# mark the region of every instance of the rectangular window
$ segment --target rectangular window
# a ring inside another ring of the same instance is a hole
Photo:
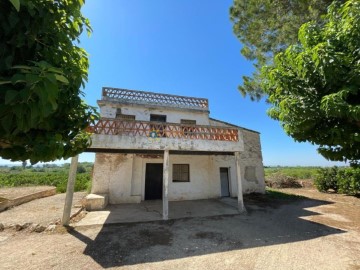
[[[196,120],[181,119],[180,122],[182,126],[182,130],[184,135],[190,135],[194,133],[195,131]],[[191,139],[191,136],[190,137]]]
[[[123,114],[122,115],[121,108],[118,108],[116,112],[116,119],[125,120],[135,120],[135,115]]]
[[[181,124],[188,125],[196,125],[196,120],[181,119],[180,122]]]
[[[126,120],[130,120],[128,121],[135,120],[135,115],[130,115],[122,114],[118,116],[117,115],[117,119]]]
[[[173,182],[190,182],[189,171],[189,164],[173,164]]]

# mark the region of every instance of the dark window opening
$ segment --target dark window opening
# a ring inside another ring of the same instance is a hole
[[[116,119],[125,120],[131,120],[129,121],[135,120],[135,115],[124,114],[121,112],[121,108],[118,108],[116,112]]]
[[[189,164],[173,164],[173,182],[190,182],[189,168]]]
[[[196,120],[181,119],[180,122],[180,123],[182,126],[182,130],[184,135],[190,135],[194,133],[195,131]]]

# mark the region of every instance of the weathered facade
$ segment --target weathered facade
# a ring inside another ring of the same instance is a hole
[[[157,199],[163,199],[165,210],[168,200],[186,200],[216,198],[224,196],[239,197],[239,207],[243,209],[242,198],[242,193],[258,192],[263,193],[265,189],[261,150],[259,133],[218,120],[209,118],[208,99],[177,96],[139,91],[111,88],[103,88],[102,99],[98,101],[100,109],[101,118],[96,125],[89,129],[93,133],[91,151],[96,152],[93,175],[92,194],[98,194],[89,196],[88,204],[90,209],[95,209],[103,207],[108,199],[110,204],[129,203],[138,203],[144,200]]]

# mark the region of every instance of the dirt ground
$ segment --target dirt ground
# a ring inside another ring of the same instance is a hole
[[[248,197],[245,202],[248,212],[244,215],[220,216],[208,218],[192,218],[157,222],[135,223],[126,225],[120,224],[105,226],[86,226],[67,230],[59,226],[55,232],[31,233],[23,231],[18,232],[8,229],[0,233],[0,269],[101,269],[105,268],[142,269],[268,269],[360,269],[360,199],[336,194],[323,194],[311,189],[282,189],[288,193],[302,195],[309,198],[284,200],[259,197]]]
[[[36,223],[45,226],[49,225],[51,223],[55,223],[59,221],[62,216],[63,211],[64,207],[65,197],[65,193],[57,194],[53,196],[43,198],[34,200],[9,209],[3,212],[0,212],[0,223],[6,226],[8,225],[15,224]],[[73,206],[71,210],[71,214],[75,214],[77,212],[81,209],[81,201],[84,196],[86,196],[86,192],[75,192],[73,200]],[[20,187],[19,191],[16,191],[17,196],[24,191]],[[1,238],[1,231],[0,236]],[[0,267],[1,270],[1,264]]]

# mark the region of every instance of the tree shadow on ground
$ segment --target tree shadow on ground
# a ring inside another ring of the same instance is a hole
[[[69,233],[87,244],[84,253],[92,258],[104,268],[168,260],[221,252],[303,241],[329,235],[343,233],[344,231],[303,219],[305,217],[320,214],[305,209],[322,205],[330,204],[330,202],[304,198],[292,200],[265,199],[252,197],[245,200],[248,214],[181,219],[165,221],[125,224],[117,224],[105,225],[97,235],[91,235],[91,230],[86,228],[69,229]]]

